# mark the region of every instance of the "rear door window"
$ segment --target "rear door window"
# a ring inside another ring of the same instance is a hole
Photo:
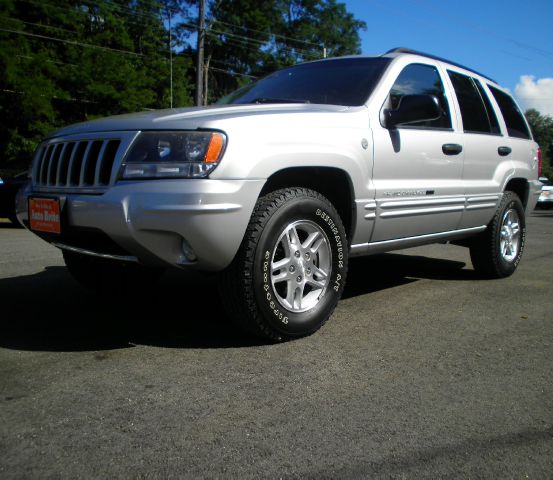
[[[530,139],[531,137],[527,124],[520,110],[512,98],[507,94],[488,84],[488,86],[498,104],[506,124],[509,136],[519,138]]]
[[[455,72],[447,71],[453,85],[458,101],[460,107],[464,132],[469,133],[500,134],[497,118],[487,96],[479,82],[471,77]]]

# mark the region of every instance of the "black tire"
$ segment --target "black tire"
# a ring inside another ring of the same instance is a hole
[[[517,194],[506,190],[492,220],[485,231],[473,239],[470,244],[470,253],[473,266],[477,273],[486,278],[503,278],[513,274],[519,263],[523,253],[526,235],[526,228],[524,208]],[[510,212],[514,212],[513,218],[518,219],[518,235],[512,234],[512,247],[502,248],[502,230],[509,235],[513,228],[505,232],[507,219],[506,215]]]
[[[227,311],[240,327],[247,333],[274,341],[281,341],[305,336],[318,330],[332,314],[343,291],[348,266],[346,233],[339,215],[331,203],[318,192],[305,188],[295,187],[275,191],[258,199],[239,251],[232,263],[220,276],[220,292]],[[273,266],[288,261],[288,265],[273,271]],[[287,280],[278,280],[283,275]]]
[[[95,257],[64,250],[63,255],[65,263],[70,273],[76,281],[86,288],[96,293],[109,296],[118,295],[122,292],[142,293],[152,289],[163,273],[165,269],[145,267],[137,264]]]

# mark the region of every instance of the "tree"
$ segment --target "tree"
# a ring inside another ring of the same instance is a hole
[[[360,54],[360,38],[358,32],[366,28],[365,22],[355,19],[353,15],[346,10],[345,5],[334,0],[279,0],[278,5],[280,14],[275,33],[275,49],[285,64],[323,57],[323,50],[330,57],[356,54]]]
[[[346,11],[345,5],[334,0],[212,0],[209,4],[206,32],[206,47],[205,64],[207,68],[209,89],[206,104],[249,82],[280,68],[300,62],[323,58],[325,49],[329,56],[360,53],[359,30],[365,28],[365,24]],[[190,33],[190,26],[196,24],[196,20],[185,16],[188,9],[181,11],[181,42],[186,43]]]
[[[542,152],[543,164],[543,170],[542,174],[548,178],[553,179],[553,117],[547,115],[543,115],[535,109],[530,109],[525,112],[525,115],[532,130],[535,140],[540,146]]]

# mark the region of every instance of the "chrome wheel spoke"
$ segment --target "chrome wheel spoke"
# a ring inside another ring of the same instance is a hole
[[[500,249],[500,253],[503,259],[508,262],[514,261],[518,253],[520,241],[520,229],[521,231],[519,216],[515,209],[511,209],[504,213],[500,232],[499,245]]]
[[[279,283],[284,281],[288,281],[289,277],[289,272],[287,271],[281,271],[280,273],[272,276],[272,280],[273,284]]]
[[[318,267],[314,265],[312,267],[313,277],[317,276],[318,277],[322,280],[326,281],[327,277],[328,277],[327,273]]]
[[[322,241],[322,237],[319,232],[315,231],[309,235],[307,239],[303,242],[302,247],[303,249],[308,250],[308,249],[312,251],[313,252],[317,250],[312,250],[312,249],[316,241],[317,243],[317,249],[320,244],[319,240],[320,238]]]
[[[274,275],[276,271],[277,272],[289,266],[290,262],[290,258],[284,258],[280,260],[271,264],[271,273]]]
[[[282,231],[273,249],[270,267],[270,277],[276,299],[283,307],[294,312],[302,312],[314,307],[324,295],[329,284],[329,273],[332,267],[332,253],[328,239],[323,229],[314,222],[307,220],[300,220],[287,225]]]
[[[295,282],[289,281],[287,287],[287,292],[286,301],[291,309],[296,310],[301,308],[302,299],[303,295],[303,287],[299,286]]]
[[[287,236],[289,251],[291,252],[301,246],[301,243],[298,234],[294,225],[292,225],[287,229],[286,234],[286,238]]]
[[[316,253],[323,244],[326,244],[325,238],[321,237],[316,239],[315,241],[312,245],[310,249],[313,254]]]
[[[325,288],[327,282],[322,280],[317,280],[313,278],[308,278],[307,280],[306,278],[306,283],[311,286],[316,288],[317,289],[321,289]]]
[[[511,255],[511,247],[509,243],[507,242],[505,242],[504,247],[504,255],[507,256]]]

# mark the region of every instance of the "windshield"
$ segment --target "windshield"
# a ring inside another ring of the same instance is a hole
[[[372,58],[343,58],[303,64],[280,70],[252,84],[242,88],[219,100],[217,104],[282,103],[311,103],[350,106],[359,106],[365,103],[385,69],[390,62],[388,58],[376,57]]]

